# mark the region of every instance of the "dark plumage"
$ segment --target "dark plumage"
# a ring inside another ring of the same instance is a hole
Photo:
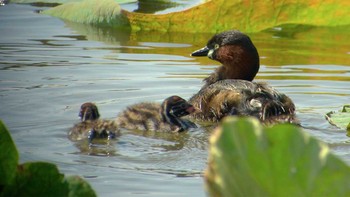
[[[173,132],[180,132],[186,130],[190,128],[196,128],[196,125],[188,120],[181,119],[181,117],[188,115],[194,112],[194,107],[185,100],[178,96],[172,96],[164,100],[162,104],[145,102],[137,104],[132,105],[118,115],[116,121],[119,127],[128,129],[133,130],[150,131]]]
[[[211,121],[217,121],[228,115],[235,115],[254,116],[267,123],[278,122],[294,122],[295,108],[294,104],[290,98],[264,83],[252,82],[259,69],[259,56],[256,48],[248,36],[236,30],[232,30],[215,35],[208,41],[207,46],[192,53],[192,56],[206,56],[223,64],[218,68],[208,77],[204,81],[205,83],[199,92],[194,95],[189,101],[194,107],[199,110],[190,116],[200,120]]]
[[[88,102],[83,104],[82,103],[79,113],[78,117],[79,116],[82,122],[88,120],[95,120],[99,119],[100,115],[98,111],[98,109],[96,105],[90,102]]]
[[[119,131],[116,122],[113,120],[99,119],[100,116],[96,105],[89,102],[82,105],[79,114],[80,119],[81,117],[81,122],[77,123],[69,130],[68,135],[69,139],[73,141],[77,141],[85,139],[89,139],[91,141],[96,138],[105,138],[107,139],[114,138]]]

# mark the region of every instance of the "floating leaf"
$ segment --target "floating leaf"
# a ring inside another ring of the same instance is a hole
[[[74,197],[78,196],[96,196],[95,192],[92,189],[89,184],[80,178],[76,176],[69,177],[65,179],[63,174],[59,173],[57,167],[53,164],[42,162],[29,162],[18,166],[16,175],[15,180],[5,186],[0,196],[66,196],[70,196]]]
[[[16,170],[18,163],[18,153],[13,141],[6,127],[0,119],[0,172],[0,186],[8,184],[13,181],[14,178],[16,174]]]
[[[53,164],[42,162],[29,162],[18,166],[15,181],[5,187],[3,192],[3,196],[51,196],[54,194],[57,196],[67,196],[68,192],[68,183],[63,181],[64,175],[59,173],[57,167]]]
[[[93,190],[90,185],[81,178],[78,176],[70,176],[66,178],[66,180],[69,185],[69,196],[72,197],[92,197],[96,196],[95,192]]]
[[[69,2],[73,2],[84,1],[82,0],[12,0],[9,2],[14,3],[21,3],[25,4],[34,3],[42,3],[57,4],[61,4]]]
[[[210,147],[209,164],[205,175],[208,190],[211,196],[350,196],[350,168],[342,161],[330,153],[328,147],[322,143],[302,132],[300,128],[290,125],[276,125],[270,128],[263,128],[256,119],[248,118],[240,119],[231,117],[224,120],[221,126],[213,135],[210,140]]]
[[[41,3],[56,4],[60,4],[74,2],[80,2],[85,0],[11,0],[11,3],[22,3],[26,4],[31,3]],[[138,0],[115,0],[116,2],[120,4],[136,2]]]
[[[129,26],[128,21],[126,17],[121,14],[121,9],[118,3],[114,0],[85,0],[81,2],[72,2],[61,5],[45,11],[43,13],[75,22],[90,24],[110,25],[113,26],[120,27]]]
[[[350,105],[344,105],[342,110],[339,112],[335,112],[333,111],[326,114],[326,118],[330,123],[331,124],[337,126],[337,127],[343,129],[348,129],[346,130],[350,131]]]
[[[63,174],[59,173],[56,165],[43,162],[30,162],[18,165],[18,153],[14,143],[13,142],[9,132],[1,120],[0,121],[0,193],[0,197],[15,196],[79,196],[96,196],[95,193],[87,182],[76,176],[69,177],[65,179]]]
[[[350,1],[331,0],[327,1],[318,0],[296,1],[291,0],[277,1],[270,3],[263,0],[251,1],[227,0],[213,0],[180,12],[176,12],[156,15],[131,12],[119,9],[111,14],[110,10],[118,7],[116,2],[111,0],[86,0],[82,2],[64,4],[46,11],[44,13],[75,22],[94,24],[102,23],[114,26],[126,26],[130,28],[134,31],[141,31],[184,32],[218,32],[230,29],[239,29],[245,32],[257,32],[269,28],[284,24],[301,24],[319,26],[329,26],[350,25],[350,18],[348,15],[350,12]]]

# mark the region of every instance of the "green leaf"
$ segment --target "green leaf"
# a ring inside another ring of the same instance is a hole
[[[9,132],[3,122],[0,119],[0,172],[0,185],[4,185],[8,184],[13,181],[14,178],[16,174],[16,170],[18,163],[18,153],[14,143],[11,137]]]
[[[207,187],[211,196],[350,196],[350,168],[342,161],[330,153],[328,147],[322,143],[304,133],[300,128],[292,125],[276,125],[270,128],[265,128],[261,126],[257,119],[245,118],[242,119],[230,117],[223,121],[221,126],[213,135],[210,140],[210,147],[209,164],[205,174]]]
[[[118,3],[114,0],[85,0],[81,2],[76,2],[66,3],[48,10],[43,11],[44,14],[47,14],[64,19],[74,22],[76,22],[88,24],[92,24],[109,25],[117,27],[122,27],[129,26],[128,21],[125,16],[121,15],[121,9]]]
[[[1,120],[0,121],[0,193],[0,197],[15,196],[75,196],[96,196],[95,192],[92,189],[89,184],[82,179],[76,176],[67,177],[65,180],[64,175],[60,173],[54,164],[42,162],[30,162],[18,165],[18,153],[9,132]]]
[[[15,181],[5,187],[3,192],[3,196],[67,196],[68,192],[68,183],[64,181],[64,175],[59,173],[57,167],[53,164],[42,162],[29,162],[18,166]]]
[[[130,28],[134,31],[141,31],[182,32],[190,32],[194,33],[199,32],[219,32],[230,29],[238,29],[245,32],[258,32],[273,27],[285,24],[298,24],[318,26],[338,26],[350,24],[350,17],[347,16],[350,12],[350,6],[348,1],[331,0],[327,1],[317,0],[295,1],[291,0],[277,1],[272,4],[264,0],[251,1],[229,0],[212,0],[183,11],[164,14],[147,14],[131,12],[120,10],[115,1],[111,0],[86,0],[82,2],[70,3],[61,5],[43,12],[66,20],[89,24],[100,24],[118,27],[124,26]]]
[[[82,0],[11,0],[11,3],[21,3],[25,4],[34,3],[46,3],[57,4],[61,4],[69,2],[73,2],[84,1]]]
[[[92,197],[96,196],[95,192],[93,190],[90,185],[81,178],[78,176],[70,176],[66,178],[66,182],[69,184],[69,196],[72,197]]]
[[[63,174],[59,173],[56,165],[50,163],[42,162],[29,162],[18,166],[15,180],[9,184],[5,186],[0,196],[66,196],[77,197],[81,196],[88,197],[93,197],[97,195],[95,193],[89,184],[82,179],[77,176],[70,176],[65,179]]]
[[[326,114],[326,118],[330,123],[331,124],[336,126],[339,128],[344,129],[350,131],[350,109],[350,105],[344,105],[341,111],[337,112],[333,112],[333,111]],[[346,128],[348,128],[349,126],[349,129]]]
[[[11,3],[22,3],[26,4],[33,3],[45,3],[56,4],[60,4],[74,2],[80,2],[85,0],[11,0]],[[138,0],[115,0],[116,2],[120,4],[136,2]]]

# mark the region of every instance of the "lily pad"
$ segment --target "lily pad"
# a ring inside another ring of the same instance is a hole
[[[3,196],[52,196],[52,194],[59,196],[67,196],[68,192],[68,183],[63,181],[64,175],[59,173],[57,167],[53,164],[46,163],[42,162],[29,162],[18,166],[17,171],[16,180],[9,185],[5,187],[3,192]]]
[[[72,0],[72,1],[70,0],[12,0],[9,2],[14,3],[20,3],[18,4],[23,3],[23,4],[36,3],[41,3],[56,4],[61,4],[69,2],[73,2],[74,1],[75,2],[82,1],[84,0]]]
[[[74,2],[80,2],[85,0],[11,0],[11,3],[21,3],[25,4],[34,3],[39,3],[56,4],[60,4]],[[116,2],[120,4],[136,2],[138,0],[115,0]]]
[[[344,129],[350,131],[350,105],[344,105],[341,111],[337,112],[335,112],[333,111],[326,114],[326,118],[330,123],[331,124],[336,126],[339,128]]]
[[[16,170],[19,158],[17,150],[9,133],[6,127],[2,121],[0,119],[0,172],[0,186],[8,184],[13,181],[14,178],[16,174]]]
[[[129,22],[125,16],[121,14],[121,9],[119,4],[114,0],[86,0],[79,2],[70,2],[53,8],[48,10],[43,11],[43,13],[47,14],[64,19],[74,22],[77,22],[87,24],[91,24],[108,25],[118,27],[122,27],[129,26]]]
[[[70,176],[66,178],[66,182],[68,183],[69,187],[69,196],[72,197],[93,197],[97,195],[95,193],[89,184],[80,177],[78,176]]]
[[[249,1],[229,0],[212,0],[186,10],[164,14],[149,14],[130,12],[123,10],[117,9],[113,11],[118,5],[114,0],[86,0],[81,2],[67,3],[56,7],[46,11],[44,13],[70,21],[91,24],[100,24],[118,27],[122,26],[130,28],[134,31],[187,32],[209,32],[214,33],[230,29],[239,29],[245,32],[258,32],[273,27],[284,24],[298,24],[318,26],[338,26],[350,24],[350,17],[347,16],[350,12],[350,6],[348,1],[331,0],[327,1],[317,0],[295,1],[291,0],[279,1],[272,3],[265,0]]]
[[[323,143],[308,135],[299,128],[292,125],[276,125],[270,128],[263,128],[257,119],[245,118],[242,119],[230,117],[223,120],[220,128],[216,130],[210,140],[210,148],[209,163],[205,175],[207,188],[211,196],[350,196],[350,167],[330,152],[328,147]]]
[[[18,164],[18,153],[9,132],[1,120],[0,121],[0,193],[0,197],[15,196],[75,196],[96,196],[96,194],[87,182],[76,176],[69,177],[65,178],[64,174],[60,173],[54,164],[43,162],[29,162],[19,165]]]

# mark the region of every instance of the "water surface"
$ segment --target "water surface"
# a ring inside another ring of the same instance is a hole
[[[128,195],[133,196],[205,196],[202,173],[206,166],[209,130],[200,129],[178,135],[146,133],[126,131],[116,140],[107,145],[97,145],[93,147],[74,143],[67,139],[67,130],[78,120],[78,111],[81,104],[88,101],[96,102],[103,118],[114,118],[125,106],[142,101],[160,101],[173,94],[188,98],[202,87],[201,80],[216,68],[218,64],[206,58],[196,58],[188,56],[191,52],[203,46],[212,35],[208,34],[160,33],[142,33],[132,34],[108,28],[101,28],[65,22],[58,19],[36,13],[37,6],[10,4],[0,8],[0,117],[8,127],[19,150],[21,162],[34,161],[47,161],[58,165],[60,171],[69,174],[81,175],[90,183],[100,196]],[[249,34],[259,50],[262,65],[256,80],[267,82],[293,99],[297,107],[297,114],[306,132],[329,144],[335,154],[350,163],[350,144],[346,132],[331,125],[324,119],[324,114],[330,111],[339,110],[343,104],[350,103],[350,42],[348,38],[348,27],[336,28],[324,28],[306,27],[290,28],[285,27],[272,29],[259,33]]]

